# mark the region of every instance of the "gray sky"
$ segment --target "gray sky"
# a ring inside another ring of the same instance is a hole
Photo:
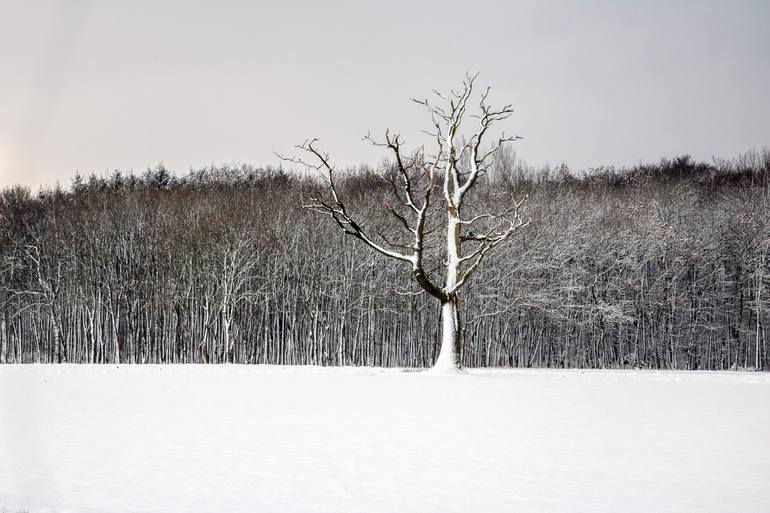
[[[220,162],[278,163],[272,151],[286,152],[307,137],[318,137],[340,164],[376,163],[383,155],[359,139],[370,130],[376,134],[393,127],[414,143],[427,126],[424,112],[408,99],[457,86],[466,71],[480,71],[479,85],[492,85],[492,101],[515,104],[517,111],[504,128],[525,138],[517,144],[518,154],[532,165],[566,162],[577,170],[604,164],[625,165],[688,153],[698,158],[729,157],[770,143],[770,1],[473,1],[284,1],[280,2],[106,1],[81,2],[0,0],[0,185],[69,183],[74,172],[103,174],[115,169],[141,171],[161,161],[176,172]]]

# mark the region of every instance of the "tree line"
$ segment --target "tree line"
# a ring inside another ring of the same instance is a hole
[[[301,208],[305,200],[325,191],[318,178],[281,169],[244,166],[209,167],[177,176],[161,165],[140,175],[116,172],[109,176],[74,177],[70,186],[33,191],[16,185],[0,190],[0,363],[57,362],[96,363],[249,363],[428,367],[436,360],[439,341],[439,307],[417,288],[396,261],[381,259],[320,216]],[[465,366],[556,367],[560,368],[767,369],[770,256],[770,151],[764,149],[727,161],[697,162],[685,157],[625,169],[603,168],[576,175],[565,167],[531,169],[503,151],[474,190],[473,205],[480,213],[514,197],[529,196],[521,211],[530,224],[482,263],[463,298],[462,361]],[[375,168],[361,167],[337,174],[337,187],[370,229],[388,238],[390,227],[380,219],[389,204],[384,185],[394,165],[385,163]]]

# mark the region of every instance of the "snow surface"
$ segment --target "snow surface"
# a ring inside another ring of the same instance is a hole
[[[438,376],[398,370],[220,366],[41,366],[0,366],[0,511],[117,512],[564,512],[770,512],[770,375],[755,373],[607,371],[469,371],[466,375]]]

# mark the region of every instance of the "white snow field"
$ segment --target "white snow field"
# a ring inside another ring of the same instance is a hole
[[[770,512],[770,375],[757,373],[606,371],[473,371],[466,375],[440,376],[395,370],[220,366],[28,366],[0,366],[0,511],[61,512],[443,512]]]

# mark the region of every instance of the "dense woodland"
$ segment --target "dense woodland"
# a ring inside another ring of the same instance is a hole
[[[278,169],[230,166],[197,170],[178,177],[160,165],[140,175],[115,173],[108,177],[75,178],[70,185],[36,192],[12,185],[0,191],[0,362],[165,363],[179,362],[405,366],[430,367],[437,353],[439,307],[417,288],[401,263],[383,258],[345,234],[331,220],[301,207],[307,197],[324,189],[315,176]],[[463,292],[463,364],[471,366],[698,369],[768,369],[767,325],[770,320],[770,152],[765,149],[728,161],[697,163],[686,157],[625,169],[600,169],[580,174],[561,168],[532,170],[517,162],[511,153],[502,153],[471,199],[481,212],[528,194],[523,213],[532,223],[488,259]],[[340,175],[338,185],[348,205],[385,239],[393,228],[386,218],[388,163],[375,169],[359,168]]]

